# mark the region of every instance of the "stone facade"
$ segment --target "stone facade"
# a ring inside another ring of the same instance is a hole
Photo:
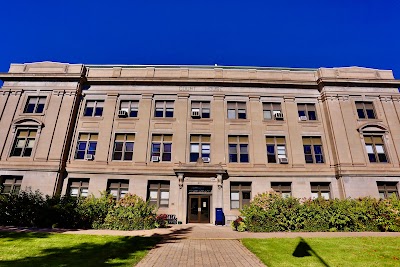
[[[216,222],[215,208],[223,208],[227,222],[239,214],[239,209],[258,193],[273,190],[296,197],[356,198],[366,196],[387,197],[391,194],[398,194],[400,178],[400,109],[399,80],[395,80],[391,71],[362,68],[276,69],[270,68],[186,66],[99,66],[42,62],[26,64],[11,64],[9,72],[0,74],[4,82],[0,95],[0,181],[7,190],[19,188],[38,190],[46,194],[99,195],[101,191],[109,190],[118,198],[129,192],[148,199],[159,206],[159,213],[174,214],[180,222]]]

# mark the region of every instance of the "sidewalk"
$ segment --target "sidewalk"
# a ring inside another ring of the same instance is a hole
[[[72,230],[64,229],[41,229],[33,228],[11,227],[6,227],[0,226],[0,231],[12,231],[25,232],[29,231],[36,232],[49,232],[71,234],[107,235],[128,236],[151,236],[155,235],[160,236],[175,236],[176,238],[187,239],[231,239],[254,238],[292,238],[301,237],[305,238],[320,237],[363,237],[367,236],[378,237],[388,236],[395,237],[400,237],[400,232],[279,232],[263,233],[241,232],[234,231],[228,226],[217,226],[210,224],[188,224],[186,225],[173,225],[169,228],[164,228],[148,230],[127,231],[109,230],[97,230],[91,229],[87,230],[77,229]]]

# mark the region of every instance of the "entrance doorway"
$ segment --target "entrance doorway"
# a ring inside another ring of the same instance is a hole
[[[210,223],[210,195],[189,195],[188,206],[188,222],[191,223]]]

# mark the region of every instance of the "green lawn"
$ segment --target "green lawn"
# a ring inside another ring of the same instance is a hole
[[[362,267],[371,266],[387,266],[389,267],[400,266],[400,238],[396,237],[350,237],[346,238],[309,238],[305,239],[299,238],[292,239],[288,238],[256,239],[243,239],[242,243],[257,256],[269,267],[300,266],[358,266]]]
[[[152,248],[160,241],[160,238],[152,237],[131,237],[109,236],[80,235],[62,234],[36,233],[26,233],[0,232],[0,266],[57,266],[132,266],[138,263],[148,252]]]

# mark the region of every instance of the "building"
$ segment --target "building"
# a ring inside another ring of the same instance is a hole
[[[227,222],[239,215],[239,209],[259,193],[271,190],[296,197],[352,198],[368,196],[385,198],[393,194],[398,196],[400,177],[400,109],[399,80],[394,79],[392,71],[352,67],[344,68],[288,69],[241,67],[193,66],[106,66],[43,62],[24,64],[11,64],[9,72],[0,74],[4,83],[0,93],[0,175],[3,193],[29,188],[51,195],[62,193],[78,196],[97,195],[108,189],[117,199],[129,192],[150,200],[159,207],[158,213],[174,214],[182,223],[201,222],[209,223],[215,221],[215,208],[223,208]]]

